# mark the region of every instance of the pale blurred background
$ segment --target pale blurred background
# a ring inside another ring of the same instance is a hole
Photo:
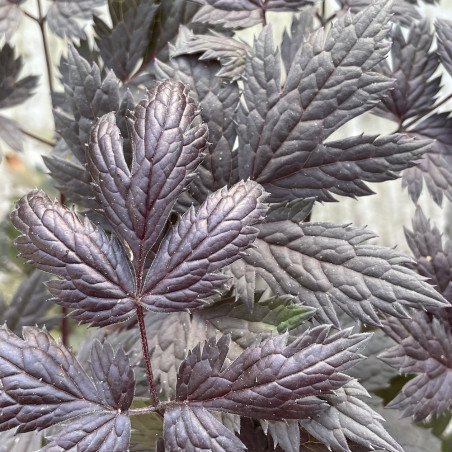
[[[410,226],[415,207],[406,191],[402,191],[400,179],[380,184],[372,184],[372,188],[377,194],[355,200],[341,197],[340,203],[331,203],[315,206],[312,221],[329,221],[339,223],[351,223],[355,225],[366,225],[380,236],[375,243],[388,246],[397,246],[403,250],[408,251],[403,232],[403,225]],[[21,75],[40,75],[40,83],[35,95],[25,103],[8,111],[9,116],[18,121],[24,129],[49,141],[53,140],[53,120],[41,37],[38,25],[25,17],[12,42],[16,48],[16,54],[23,56],[24,66]],[[24,153],[15,154],[2,144],[5,157],[0,165],[0,217],[4,218],[12,207],[10,200],[20,197],[30,189],[40,185],[44,176],[37,176],[34,171],[35,167],[45,172],[40,155],[48,155],[52,149],[48,146],[32,139],[26,139]],[[394,124],[372,115],[367,115],[348,124],[339,131],[339,135],[355,135],[361,133],[389,133],[395,130]],[[442,231],[447,227],[452,211],[447,200],[443,201],[444,209],[437,208],[425,190],[419,201],[424,211],[438,226]],[[452,0],[441,1],[439,6],[426,5],[421,2],[419,8],[423,16],[428,18],[433,22],[438,14],[443,18],[452,19]],[[47,30],[52,64],[57,65],[62,53],[66,52],[66,44]],[[269,22],[276,18],[274,24],[277,43],[285,26],[290,25],[288,19],[290,15],[280,13],[269,15]],[[443,75],[443,95],[452,92],[452,82],[449,76]],[[24,4],[32,14],[36,14],[33,1]],[[249,31],[245,38],[249,41],[256,30]],[[452,104],[442,106],[442,111],[452,110]],[[54,85],[58,86],[57,72],[54,72]],[[86,31],[89,36],[91,32],[87,27]],[[338,139],[338,133],[333,137]],[[335,5],[332,0],[330,6]]]

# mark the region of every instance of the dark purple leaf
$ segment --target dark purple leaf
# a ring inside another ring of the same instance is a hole
[[[238,111],[239,156],[237,161],[241,179],[250,177],[262,184],[271,194],[272,202],[309,196],[318,196],[324,200],[332,200],[327,189],[351,196],[371,193],[361,180],[380,181],[393,178],[395,174],[387,171],[391,157],[405,147],[406,156],[399,160],[400,169],[413,164],[408,162],[420,155],[420,144],[409,143],[398,135],[377,139],[373,137],[353,137],[341,142],[323,144],[323,140],[349,120],[373,107],[391,85],[390,79],[369,71],[387,54],[388,46],[383,40],[387,34],[390,4],[384,1],[368,8],[352,18],[345,16],[336,22],[324,41],[322,31],[315,32],[300,48],[295,57],[282,92],[280,86],[280,69],[279,54],[274,48],[270,28],[265,28],[255,43],[253,53],[247,58],[244,88],[244,101]],[[360,68],[350,74],[350,66]]]
[[[82,27],[80,26],[79,21],[91,20],[93,15],[98,15],[98,9],[106,4],[106,0],[59,0],[52,2],[46,14],[47,22],[51,31],[61,37],[86,39],[86,35]]]
[[[130,407],[133,399],[135,387],[134,375],[128,358],[121,348],[115,355],[111,346],[108,342],[102,345],[99,341],[95,341],[91,349],[90,372],[96,385],[97,391],[108,406],[112,407],[120,412],[125,411]]]
[[[58,452],[62,451],[73,452],[125,452],[129,450],[130,428],[130,421],[128,416],[116,413],[96,413],[91,415],[80,417],[64,426],[61,432],[51,437],[51,442],[40,450],[43,452]]]
[[[22,103],[31,97],[33,91],[37,85],[38,77],[34,76],[28,76],[19,80],[19,74],[22,68],[22,57],[15,58],[13,47],[6,43],[2,47],[0,50],[0,108],[8,108]]]
[[[408,38],[405,39],[399,26],[392,27],[392,36],[391,59],[392,69],[386,61],[380,63],[380,69],[383,74],[396,80],[394,87],[376,108],[374,112],[400,123],[406,119],[429,111],[433,105],[440,86],[440,76],[430,80],[437,68],[439,61],[437,55],[433,52],[429,52],[433,38],[428,20],[412,24]]]
[[[160,235],[175,202],[179,195],[193,176],[193,172],[201,160],[201,153],[207,145],[207,127],[203,125],[190,127],[197,113],[195,101],[188,96],[188,88],[178,82],[166,81],[155,86],[148,94],[148,98],[140,103],[135,110],[135,119],[133,123],[133,164],[130,170],[124,158],[120,131],[115,122],[115,115],[111,113],[102,117],[92,130],[89,152],[87,153],[88,167],[95,184],[95,191],[107,217],[118,236],[126,242],[131,252],[133,265],[137,271],[141,271],[145,257]]]
[[[193,0],[196,2],[205,5],[210,5],[216,8],[227,11],[252,11],[258,9],[263,9],[264,0]]]
[[[179,368],[177,391],[177,403],[203,407],[257,418],[274,420],[306,418],[327,408],[323,402],[313,397],[342,387],[351,378],[342,373],[363,358],[359,353],[364,347],[370,336],[363,334],[352,335],[350,329],[337,332],[329,335],[330,326],[320,326],[306,332],[287,346],[287,335],[273,336],[267,339],[257,341],[243,352],[232,364],[222,370],[223,364],[228,352],[228,336],[223,336],[217,343],[214,336],[207,342],[202,351],[200,346],[195,347]]]
[[[122,2],[122,7],[119,13],[119,17],[115,17],[116,10],[112,9],[112,4],[110,1],[110,12],[114,23],[112,29],[100,19],[95,19],[96,42],[99,49],[103,61],[108,68],[113,69],[116,75],[120,80],[125,81],[131,75],[137,64],[143,56],[151,36],[151,25],[153,22],[159,6],[153,0],[135,0],[137,1]]]
[[[452,200],[452,119],[448,117],[448,113],[435,114],[427,118],[420,123],[410,128],[407,133],[417,138],[431,140],[429,150],[423,157],[417,166],[406,170],[403,174],[402,185],[407,187],[409,193],[414,202],[417,202],[421,192],[424,181],[428,190],[436,204],[441,205],[442,203],[443,195]]]
[[[0,400],[0,431],[18,427],[18,432],[23,432],[42,429],[74,417],[96,411],[103,411],[112,409],[104,404],[93,383],[72,354],[61,343],[57,342],[44,330],[33,327],[24,327],[23,332],[24,340],[20,339],[5,327],[0,327],[0,383],[1,387]]]
[[[6,41],[9,41],[14,34],[20,23],[22,19],[23,15],[22,8],[21,10],[20,5],[25,0],[0,0],[0,36],[5,36]]]
[[[435,25],[437,36],[437,46],[438,44],[437,52],[442,64],[449,74],[452,74],[452,47],[451,43],[452,39],[452,22],[447,20],[442,19],[438,19]]]
[[[133,294],[135,290],[133,277],[121,246],[115,238],[109,239],[103,230],[96,227],[88,218],[80,219],[73,210],[69,210],[57,202],[52,202],[43,191],[34,190],[19,201],[11,217],[14,226],[24,234],[17,239],[16,244],[22,256],[32,261],[37,268],[61,276],[61,280],[53,280],[48,283],[49,291],[57,298],[53,300],[63,306],[75,309],[71,314],[79,321],[101,326],[124,321],[135,313]]]
[[[206,155],[189,187],[188,192],[183,193],[183,199],[179,199],[178,205],[190,206],[194,201],[198,204],[204,202],[208,194],[224,186],[229,186],[233,183],[232,178],[232,150],[237,136],[234,121],[234,117],[240,96],[239,89],[236,83],[222,84],[216,75],[220,69],[219,64],[210,62],[200,62],[197,57],[174,57],[174,51],[171,47],[171,67],[161,62],[156,62],[156,77],[163,79],[167,78],[180,80],[184,83],[191,86],[193,98],[201,107],[201,117],[208,126],[210,144]]]
[[[348,441],[351,441],[361,446],[367,450],[381,449],[388,452],[404,452],[400,446],[385,430],[381,423],[384,419],[359,398],[369,396],[368,392],[355,380],[352,380],[332,394],[323,395],[319,398],[329,403],[330,407],[309,419],[299,420],[302,427],[312,435],[320,440],[331,450],[339,452],[350,452]]]
[[[169,452],[178,452],[182,450],[188,452],[194,452],[203,450],[217,452],[231,451],[244,452],[246,448],[240,440],[229,430],[221,423],[217,420],[204,408],[187,405],[174,405],[165,411],[164,422],[164,431],[165,449]]]
[[[286,452],[278,446],[274,447],[274,445],[271,437],[267,436],[262,427],[258,422],[250,418],[242,417],[241,419],[240,430],[237,436],[239,437],[246,447],[247,452]]]
[[[328,223],[301,223],[285,220],[272,222],[271,217],[263,224],[259,225],[260,232],[255,247],[249,249],[243,258],[247,264],[253,266],[276,294],[292,294],[302,302],[317,309],[314,317],[320,321],[339,325],[335,309],[335,305],[353,318],[370,325],[379,325],[380,321],[374,309],[400,317],[406,316],[404,308],[408,306],[422,308],[427,306],[438,307],[445,305],[445,301],[439,293],[421,277],[405,265],[412,262],[410,258],[396,250],[362,243],[376,236],[366,229]]]
[[[452,383],[452,334],[449,326],[446,326],[435,317],[431,318],[425,313],[421,311],[412,314],[413,318],[404,320],[387,317],[383,325],[384,331],[392,337],[399,344],[380,355],[380,359],[397,369],[403,374],[418,374],[415,378],[409,381],[398,395],[386,407],[395,408],[403,410],[405,416],[414,416],[415,420],[420,421],[433,414],[440,415],[449,410],[452,405],[450,390]]]
[[[251,226],[262,219],[267,209],[262,202],[265,193],[259,185],[252,181],[238,183],[228,190],[224,188],[210,195],[197,211],[192,207],[169,232],[163,241],[148,273],[144,285],[141,300],[145,307],[158,311],[178,311],[196,307],[203,303],[202,299],[212,295],[223,286],[227,278],[222,274],[214,272],[240,258],[243,251],[249,247],[256,237],[257,229]]]

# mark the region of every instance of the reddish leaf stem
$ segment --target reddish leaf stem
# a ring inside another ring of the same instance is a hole
[[[158,407],[159,401],[154,382],[153,374],[150,359],[146,330],[144,320],[144,314],[143,307],[138,304],[137,309],[137,317],[140,331],[140,335],[142,344],[143,356],[144,356],[146,372],[148,380],[151,399],[155,407]]]

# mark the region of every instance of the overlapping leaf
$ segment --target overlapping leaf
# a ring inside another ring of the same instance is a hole
[[[50,329],[55,325],[57,319],[48,317],[47,314],[52,305],[48,302],[49,294],[43,282],[49,279],[46,273],[36,270],[29,276],[24,276],[19,286],[8,305],[5,306],[0,315],[0,324],[7,324],[9,329],[19,335],[23,326],[31,325],[46,326]]]
[[[73,418],[78,418],[69,424],[69,429],[80,428],[80,421],[78,417],[97,412],[97,417],[101,420],[100,412],[107,413],[112,417],[116,417],[119,406],[109,395],[123,391],[133,395],[133,383],[132,375],[128,371],[121,381],[114,382],[110,380],[103,387],[103,392],[99,393],[91,379],[72,354],[60,343],[55,341],[46,331],[33,327],[24,327],[23,332],[23,341],[3,326],[0,330],[0,379],[2,391],[0,395],[0,430],[5,430],[18,427],[18,432],[40,430]],[[128,361],[124,354],[109,354],[104,360],[108,361],[112,371],[117,372],[128,367]],[[123,428],[129,422],[122,420]],[[129,409],[125,402],[121,407]],[[123,429],[127,437],[127,428]],[[111,406],[110,401],[114,402]]]
[[[198,204],[204,202],[208,194],[222,187],[233,183],[232,176],[233,159],[232,152],[237,135],[234,124],[234,118],[239,99],[239,89],[236,83],[222,84],[216,75],[220,69],[219,64],[212,62],[201,62],[195,57],[174,57],[175,51],[171,46],[171,66],[160,62],[156,61],[156,76],[161,79],[167,78],[180,80],[192,87],[192,94],[194,98],[201,106],[201,117],[208,127],[210,144],[205,157],[198,169],[197,173],[189,187],[188,192],[183,194],[183,198],[177,203],[189,207],[195,200]],[[185,28],[180,30],[185,33]]]
[[[187,405],[229,412],[250,417],[273,420],[307,418],[321,411],[327,407],[323,402],[313,397],[326,391],[331,391],[341,387],[351,379],[341,372],[351,367],[363,357],[358,353],[363,349],[368,338],[366,334],[351,335],[351,330],[343,330],[329,335],[330,330],[329,326],[321,326],[308,331],[287,346],[287,335],[275,336],[262,340],[258,340],[228,366],[222,369],[228,350],[228,336],[223,336],[217,343],[214,337],[207,342],[202,351],[199,345],[193,350],[179,368],[176,398],[177,405]]]
[[[330,407],[309,419],[300,420],[300,424],[312,435],[320,440],[330,449],[340,452],[350,452],[349,441],[359,445],[365,450],[381,449],[390,452],[404,452],[400,446],[386,431],[381,423],[384,419],[359,398],[369,396],[367,391],[354,379],[338,390],[334,394],[322,395],[320,399],[327,401]]]
[[[431,140],[429,150],[423,157],[418,166],[409,169],[404,172],[402,181],[402,185],[407,187],[409,194],[415,203],[418,200],[424,183],[436,204],[441,205],[444,195],[447,199],[452,200],[452,173],[451,169],[452,165],[452,119],[448,117],[448,113],[440,113],[430,116],[421,122],[409,128],[408,133],[412,136],[422,139],[426,139]]]
[[[97,9],[106,4],[106,0],[59,0],[53,2],[49,8],[46,15],[48,24],[50,29],[59,36],[62,37],[86,39],[86,34],[78,22],[83,21],[90,20],[94,14],[98,14]]]
[[[120,131],[116,125],[114,113],[107,114],[100,119],[92,130],[89,151],[87,155],[88,167],[94,182],[96,195],[117,235],[126,242],[131,251],[133,265],[137,272],[142,271],[145,257],[160,235],[175,201],[193,176],[193,172],[201,160],[201,154],[207,144],[207,129],[206,125],[191,126],[196,114],[196,105],[193,99],[188,96],[188,89],[180,82],[166,82],[157,85],[148,94],[148,99],[141,102],[135,109],[135,119],[133,123],[133,163],[130,170],[127,164],[123,152]]]
[[[158,7],[154,0],[132,0],[127,2],[109,2],[110,12],[113,22],[113,27],[111,28],[104,22],[100,19],[95,19],[95,30],[97,35],[96,42],[99,49],[103,61],[108,68],[113,69],[116,75],[120,80],[125,81],[132,73],[140,59],[142,58],[151,36],[151,25],[155,17]]]
[[[22,10],[19,5],[24,2],[24,0],[0,0],[0,36],[5,36],[7,42],[10,40],[22,20],[23,14]]]
[[[165,411],[164,424],[164,429],[165,449],[169,452],[207,450],[216,452],[227,451],[245,452],[246,448],[240,440],[229,430],[221,423],[212,416],[212,414],[202,407],[186,405],[174,405]]]
[[[452,47],[450,43],[452,39],[452,22],[447,20],[442,20],[438,19],[435,25],[437,36],[437,46],[438,44],[437,52],[442,64],[449,74],[452,74]]]
[[[104,232],[85,217],[82,221],[74,211],[68,209],[56,202],[51,201],[43,191],[34,190],[19,201],[11,217],[14,226],[24,234],[17,239],[16,244],[22,256],[32,261],[36,267],[61,277],[62,279],[49,281],[48,287],[58,304],[75,309],[72,315],[79,320],[101,326],[126,320],[133,315],[135,306],[133,296],[135,288],[131,272],[122,248],[115,238],[109,239]]]
[[[392,69],[385,60],[379,65],[383,74],[396,79],[394,87],[376,108],[374,112],[393,120],[400,124],[406,119],[428,111],[433,105],[439,89],[440,77],[431,78],[438,67],[439,60],[435,52],[429,52],[433,38],[428,20],[412,24],[407,40],[405,39],[399,26],[392,27],[392,40],[391,57]]]
[[[271,194],[271,202],[317,195],[320,200],[334,200],[329,192],[350,196],[358,196],[372,193],[363,180],[376,182],[396,178],[398,172],[409,166],[426,150],[425,143],[418,143],[397,135],[378,138],[374,136],[358,136],[331,143],[322,142],[334,131],[349,120],[373,107],[391,85],[390,79],[369,71],[387,54],[388,46],[384,41],[387,34],[390,4],[384,1],[372,5],[352,18],[347,15],[337,21],[325,39],[321,31],[314,33],[299,49],[290,68],[284,88],[281,93],[279,53],[274,49],[270,28],[266,28],[255,42],[253,53],[247,58],[244,87],[244,100],[237,114],[239,142],[238,169],[241,178],[251,178],[262,184]],[[358,68],[350,72],[350,66]]]
[[[183,310],[201,305],[202,299],[215,294],[218,289],[222,287],[227,279],[223,274],[213,272],[237,260],[245,249],[249,247],[256,237],[257,229],[251,226],[262,219],[266,209],[262,201],[266,195],[261,186],[252,181],[238,183],[228,190],[224,188],[211,194],[197,211],[192,207],[168,233],[163,241],[148,273],[143,288],[142,303],[150,309],[166,311]]]
[[[436,318],[432,318],[422,312],[416,312],[412,319],[404,319],[386,318],[383,325],[385,331],[399,344],[380,355],[381,359],[404,374],[418,374],[415,378],[409,381],[398,395],[386,407],[395,408],[403,410],[406,416],[414,416],[415,420],[422,420],[433,414],[442,414],[452,406],[450,391],[452,383],[452,334],[450,328],[442,323]]]
[[[374,309],[400,317],[406,316],[404,307],[442,306],[446,303],[439,293],[421,277],[405,265],[412,261],[409,257],[393,249],[365,244],[367,240],[373,238],[374,234],[366,229],[328,223],[304,223],[283,219],[270,211],[264,224],[259,225],[259,234],[254,248],[249,249],[243,259],[248,265],[253,266],[276,294],[292,294],[302,302],[317,309],[314,317],[320,321],[339,325],[335,307],[339,308],[355,319],[371,325],[379,325],[380,321]]]

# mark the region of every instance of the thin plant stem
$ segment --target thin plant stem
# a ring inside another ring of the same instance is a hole
[[[38,8],[39,18],[38,22],[41,32],[46,63],[47,72],[49,89],[50,89],[50,96],[54,92],[53,81],[51,66],[51,62],[49,49],[45,27],[46,17],[42,13],[41,0],[37,0],[37,4]],[[52,106],[53,104],[53,97],[52,99]]]
[[[151,400],[155,407],[158,407],[159,401],[154,382],[154,379],[150,359],[146,330],[144,320],[144,313],[142,305],[137,305],[137,316],[139,327],[142,346],[143,354],[145,362],[145,367],[149,385]]]
[[[54,146],[54,143],[51,141],[40,137],[32,133],[21,128],[20,129],[21,133],[35,140],[52,147]]]

